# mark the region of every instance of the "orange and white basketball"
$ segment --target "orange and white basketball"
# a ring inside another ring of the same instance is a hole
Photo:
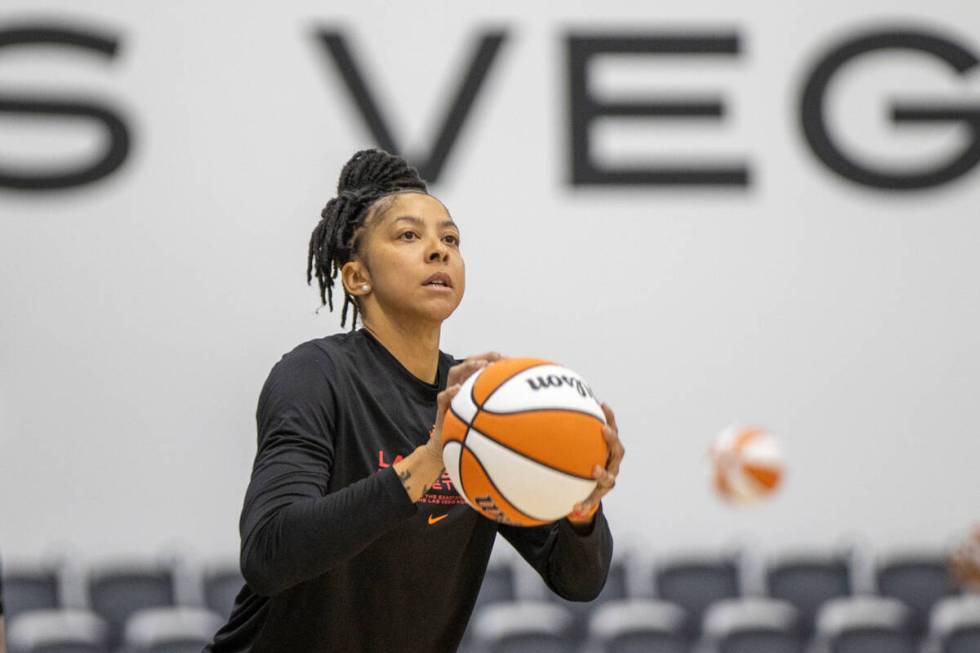
[[[491,364],[465,381],[446,414],[443,431],[443,456],[445,466],[456,488],[469,505],[488,518],[511,525],[532,526],[557,520],[569,514],[576,503],[587,498],[596,485],[592,476],[594,465],[606,465],[608,450],[602,432],[604,415],[588,384],[575,372],[548,361],[528,358],[507,358]]]
[[[710,451],[714,467],[713,472],[715,490],[727,501],[740,504],[753,503],[769,496],[778,488],[784,476],[783,456],[777,439],[763,428],[747,426],[731,426],[720,433]]]

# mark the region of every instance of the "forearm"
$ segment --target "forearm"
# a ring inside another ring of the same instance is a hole
[[[416,512],[394,470],[381,471],[325,496],[298,500],[282,507],[243,535],[241,558],[242,571],[249,586],[260,595],[275,595],[294,585],[322,574],[361,551],[377,538]]]
[[[601,509],[594,514],[591,524],[575,524],[568,520],[559,523],[556,540],[548,558],[547,566],[550,583],[555,591],[566,599],[582,601],[592,600],[600,593],[605,584],[611,562],[613,547],[612,535],[604,515]]]
[[[414,503],[418,502],[421,497],[441,475],[444,469],[444,464],[440,454],[435,453],[433,449],[427,445],[421,445],[406,457],[397,462],[393,466],[410,500]]]
[[[501,526],[498,530],[534,568],[553,592],[566,599],[576,601],[588,601],[594,599],[604,587],[611,563],[613,544],[610,530],[601,506],[589,525],[574,525],[568,518],[551,525],[528,528]]]

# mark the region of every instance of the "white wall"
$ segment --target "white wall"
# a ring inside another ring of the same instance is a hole
[[[342,25],[399,139],[413,151],[424,149],[477,30],[498,24],[511,32],[434,190],[462,225],[468,296],[445,328],[443,349],[459,355],[490,349],[556,359],[581,372],[617,411],[629,457],[606,507],[616,533],[657,547],[714,546],[739,536],[770,545],[827,544],[854,533],[879,546],[942,543],[978,518],[976,393],[980,380],[979,169],[934,190],[888,194],[844,181],[814,158],[799,130],[796,106],[805,73],[823,49],[861,26],[897,23],[932,27],[980,53],[980,5],[955,1],[852,0],[848,2],[691,2],[669,6],[623,1],[546,5],[366,2],[336,10],[331,4],[147,3],[8,0],[0,11],[0,30],[25,19],[63,19],[119,35],[121,50],[111,63],[39,49],[0,53],[0,88],[95,93],[124,112],[134,136],[132,156],[118,173],[88,188],[49,193],[0,192],[0,543],[6,556],[29,557],[61,542],[89,555],[148,553],[179,543],[208,556],[238,552],[237,521],[255,447],[254,409],[265,375],[282,354],[302,341],[337,331],[339,318],[322,310],[304,278],[306,241],[350,153],[373,143],[337,74],[309,34],[314,26]],[[593,67],[598,93],[703,91],[722,97],[730,112],[722,124],[611,121],[595,131],[602,161],[745,159],[753,172],[749,189],[570,188],[566,183],[565,31],[602,28],[735,30],[744,50],[736,60],[607,60]],[[958,127],[894,127],[884,119],[893,97],[979,101],[977,71],[960,80],[926,57],[902,53],[869,57],[839,77],[829,99],[834,133],[869,161],[948,156],[966,141]],[[752,510],[732,511],[711,495],[705,452],[716,432],[736,419],[759,422],[781,435],[790,462],[787,485],[774,501]],[[0,163],[40,164],[57,155],[82,160],[98,145],[99,132],[86,123],[53,125],[0,115]]]

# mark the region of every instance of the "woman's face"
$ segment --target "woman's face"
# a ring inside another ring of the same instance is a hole
[[[367,295],[360,295],[366,316],[370,316],[371,310],[379,308],[393,317],[440,322],[448,318],[460,303],[465,289],[465,270],[460,248],[460,232],[444,205],[433,196],[419,192],[403,192],[395,195],[381,206],[383,210],[369,219],[358,250],[364,267],[363,274],[372,288]]]

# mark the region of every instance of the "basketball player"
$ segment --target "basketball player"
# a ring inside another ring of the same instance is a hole
[[[275,363],[260,393],[257,410],[258,447],[240,521],[241,566],[246,581],[229,619],[204,651],[239,652],[375,651],[441,653],[457,649],[476,599],[497,533],[508,539],[557,595],[584,602],[596,598],[605,583],[614,544],[599,500],[614,486],[623,452],[612,411],[603,405],[608,424],[603,430],[610,452],[606,468],[595,466],[596,490],[569,515],[556,523],[525,529],[488,520],[464,504],[443,468],[441,445],[443,415],[463,380],[501,356],[490,352],[459,361],[439,350],[441,325],[459,305],[466,285],[459,230],[442,203],[427,193],[426,184],[404,160],[380,150],[358,151],[341,171],[337,195],[327,203],[309,244],[307,280],[318,279],[321,302],[333,308],[334,281],[339,275],[344,293],[341,326],[351,310],[352,330],[360,314],[363,328],[302,343]]]

